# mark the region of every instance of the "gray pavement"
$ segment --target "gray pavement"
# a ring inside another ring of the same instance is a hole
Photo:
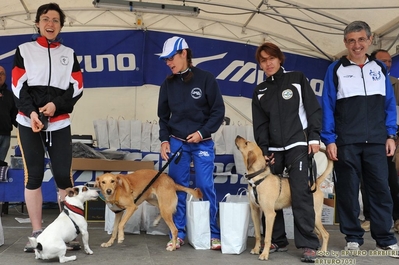
[[[295,248],[293,240],[289,240],[288,252],[271,254],[268,261],[259,261],[257,256],[249,253],[251,248],[254,244],[254,238],[248,238],[247,250],[239,255],[233,255],[223,254],[219,251],[207,250],[196,250],[186,243],[179,250],[172,252],[166,251],[165,247],[168,240],[168,236],[147,235],[144,231],[140,235],[126,234],[123,244],[116,244],[109,248],[101,248],[100,243],[108,241],[110,236],[104,230],[104,222],[89,222],[90,246],[95,254],[87,256],[83,250],[73,251],[68,251],[67,255],[77,255],[77,260],[69,264],[105,264],[122,265],[126,264],[149,265],[199,265],[216,264],[220,265],[257,264],[305,264],[300,261],[301,251]],[[22,250],[27,241],[27,237],[31,232],[30,223],[18,223],[14,218],[27,218],[26,208],[22,214],[20,205],[10,205],[8,213],[1,216],[5,238],[5,244],[0,247],[0,264],[58,264],[58,259],[47,261],[35,260],[33,253],[26,253]],[[399,260],[384,256],[370,256],[368,250],[375,250],[375,244],[369,233],[365,233],[365,243],[361,248],[364,252],[359,256],[341,256],[341,251],[345,244],[344,236],[340,233],[338,225],[330,225],[325,227],[330,234],[329,251],[328,256],[319,258],[316,263],[321,264],[359,264],[363,265],[370,264],[398,264]],[[56,208],[44,209],[44,227],[52,222],[58,214]]]

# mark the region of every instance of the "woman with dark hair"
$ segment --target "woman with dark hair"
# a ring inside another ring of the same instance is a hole
[[[321,118],[322,114],[320,106],[310,84],[302,72],[286,72],[282,66],[285,58],[279,47],[272,43],[267,42],[258,47],[255,57],[261,68],[265,73],[267,78],[255,88],[252,100],[252,108],[253,124],[255,140],[262,150],[266,160],[271,160],[271,171],[277,175],[288,175],[292,199],[292,209],[294,217],[294,235],[296,248],[303,248],[303,255],[301,259],[304,262],[314,262],[316,258],[316,250],[319,246],[319,240],[314,232],[315,218],[313,203],[313,197],[309,185],[308,170],[309,156],[319,151],[320,143]],[[283,213],[277,210],[276,228],[273,232],[273,243],[270,251],[285,251],[288,243],[285,236]],[[286,173],[284,169],[290,169]]]
[[[160,88],[158,106],[158,111],[160,131],[159,135],[161,143],[161,155],[164,160],[168,160],[171,153],[176,153],[182,146],[182,154],[177,163],[173,162],[169,164],[169,174],[179,185],[189,186],[190,174],[190,165],[193,161],[195,172],[195,182],[197,187],[201,189],[205,200],[209,200],[210,206],[211,248],[216,250],[221,249],[220,238],[220,230],[217,223],[217,203],[213,177],[214,163],[214,143],[210,135],[217,131],[223,121],[225,110],[223,99],[216,80],[213,75],[192,65],[192,53],[184,39],[179,37],[171,37],[164,44],[163,51],[160,57],[173,72],[163,83]],[[177,248],[184,244],[186,220],[186,193],[178,192],[178,203],[174,219],[178,232]]]
[[[73,186],[73,179],[71,174],[72,154],[70,119],[69,113],[73,111],[74,106],[82,95],[83,90],[82,75],[77,57],[72,49],[63,45],[59,36],[65,20],[65,15],[57,3],[49,3],[38,7],[35,23],[39,34],[35,35],[32,41],[19,45],[16,50],[12,72],[12,89],[15,96],[16,105],[19,111],[17,116],[18,128],[18,142],[21,149],[24,163],[25,187],[25,200],[33,231],[31,236],[36,237],[42,232],[42,206],[43,200],[41,187],[44,175],[45,151],[47,150],[50,157],[54,179],[58,188],[59,199],[60,203],[66,195],[65,189]],[[27,252],[33,252],[33,248],[29,243],[23,249]]]

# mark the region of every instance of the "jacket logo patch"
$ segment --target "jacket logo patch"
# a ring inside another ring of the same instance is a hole
[[[209,157],[210,156],[208,152],[206,151],[200,151],[198,155],[201,157]]]
[[[191,92],[191,94],[192,98],[197,99],[201,98],[202,94],[202,92],[200,88],[196,87],[197,88],[193,88]]]
[[[379,70],[376,74],[373,70],[370,70],[369,74],[372,78],[373,81],[377,81],[381,79],[381,73]]]
[[[61,56],[60,61],[62,65],[68,65],[69,61],[68,57],[64,56]]]
[[[283,99],[287,100],[292,98],[293,94],[293,93],[291,89],[285,89],[282,93],[282,95]]]

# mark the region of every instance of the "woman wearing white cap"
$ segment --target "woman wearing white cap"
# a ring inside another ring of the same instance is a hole
[[[169,175],[179,184],[189,187],[190,173],[190,162],[194,163],[196,185],[203,192],[204,200],[209,200],[210,206],[211,248],[217,250],[221,248],[220,241],[220,232],[217,222],[217,203],[213,177],[214,161],[214,143],[211,136],[222,124],[225,112],[224,102],[216,80],[211,73],[192,66],[192,53],[184,39],[176,36],[166,40],[160,59],[165,61],[167,66],[171,69],[172,74],[168,76],[161,86],[159,94],[158,111],[160,129],[161,155],[164,160],[169,160],[169,153],[175,153],[182,146],[182,154],[177,163],[169,163]],[[178,232],[177,248],[184,244],[186,219],[186,193],[178,192],[178,204],[174,219]],[[169,241],[168,245],[173,243]]]

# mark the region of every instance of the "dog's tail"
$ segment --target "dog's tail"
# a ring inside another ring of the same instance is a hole
[[[34,237],[28,237],[30,243],[33,248],[38,250],[41,251],[43,250],[43,248],[41,244],[42,243],[38,243],[36,238]]]
[[[322,174],[321,176],[316,179],[316,184],[315,182],[316,187],[320,187],[320,185],[331,173],[333,169],[334,165],[333,161],[327,158],[327,166],[325,170]],[[325,154],[325,149],[321,149],[319,150]],[[314,188],[314,187],[315,186],[311,187]]]
[[[203,197],[203,195],[200,189],[198,188],[194,188],[194,189],[186,187],[183,186],[175,183],[175,187],[177,191],[183,191],[187,193],[192,195],[194,198],[198,199],[202,199]]]

